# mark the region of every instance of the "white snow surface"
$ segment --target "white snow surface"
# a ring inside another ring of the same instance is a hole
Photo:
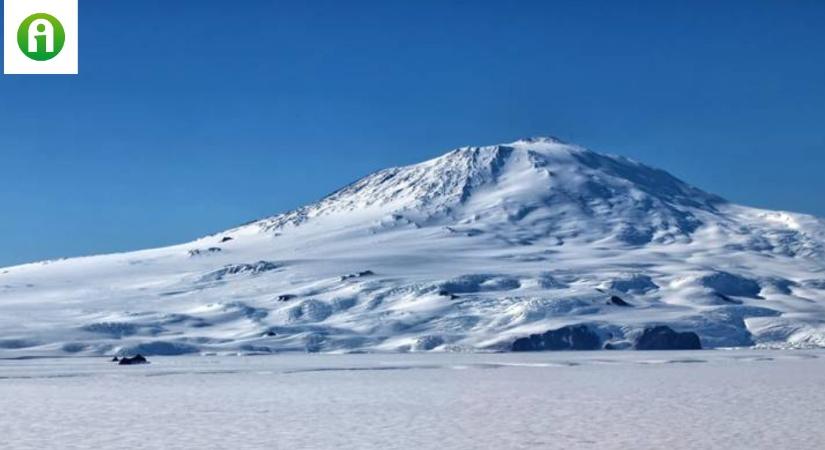
[[[552,138],[533,138],[495,146],[461,148],[420,164],[377,171],[311,205],[180,245],[142,251],[41,262],[0,269],[0,357],[142,353],[146,354],[314,352],[481,351],[507,350],[516,338],[572,324],[587,324],[606,340],[618,344],[631,340],[646,326],[663,323],[677,330],[697,332],[704,348],[753,346],[785,348],[825,346],[825,222],[812,216],[739,206],[691,186],[666,173],[622,157],[599,154]],[[607,302],[614,294],[633,306],[624,308]]]
[[[0,426],[3,450],[82,449],[312,449],[429,449],[448,450],[511,449],[822,449],[825,445],[823,372],[825,360],[820,350],[781,351],[747,349],[730,351],[574,352],[482,354],[439,353],[336,355],[297,354],[247,357],[151,357],[151,365],[118,366],[102,358],[44,358],[24,360],[0,360],[0,404],[4,413]]]

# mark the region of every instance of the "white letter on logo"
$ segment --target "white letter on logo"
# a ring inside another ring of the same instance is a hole
[[[45,52],[49,53],[54,52],[54,45],[53,26],[48,20],[42,19],[36,19],[29,25],[28,32],[28,51],[31,53],[37,53],[39,49],[36,37],[39,36],[45,36],[46,46]]]

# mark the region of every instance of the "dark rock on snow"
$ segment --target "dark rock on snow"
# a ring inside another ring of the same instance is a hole
[[[460,298],[456,295],[446,290],[440,290],[438,293],[439,296],[449,297],[452,300]]]
[[[220,269],[209,273],[205,275],[201,278],[201,281],[221,281],[230,276],[247,275],[252,276],[259,275],[263,273],[275,270],[280,268],[280,265],[274,262],[268,261],[259,261],[254,263],[231,264],[227,265]]]
[[[340,277],[340,281],[344,281],[348,279],[357,278],[374,275],[374,272],[370,270],[365,270],[367,271],[362,271],[355,273],[344,275]]]
[[[531,351],[586,350],[598,350],[602,348],[602,338],[587,325],[580,324],[567,326],[554,330],[550,330],[542,334],[535,334],[514,340],[511,350],[515,352]],[[667,326],[654,326],[646,328],[633,345],[635,350],[690,350],[702,348],[699,336],[693,332],[677,332]],[[603,348],[608,349],[621,349],[626,348],[630,345],[618,345],[609,343]]]
[[[114,356],[111,360],[111,362],[118,362],[119,360],[120,359],[116,356]]]
[[[132,357],[124,357],[119,361],[118,365],[128,365],[145,364],[149,364],[148,360],[144,357],[139,354]]]
[[[728,303],[741,305],[742,301],[737,300],[733,299],[726,295],[721,293],[715,293],[716,297]]]
[[[624,307],[630,307],[634,306],[624,300],[620,297],[613,295],[615,296],[611,296],[607,303],[607,304],[612,305]]]
[[[195,249],[189,250],[189,256],[198,256],[203,254],[220,252],[223,250],[219,247],[210,247],[206,249]]]
[[[596,350],[601,349],[602,344],[599,336],[587,326],[579,324],[567,326],[554,330],[550,330],[542,334],[534,334],[527,337],[516,339],[512,345],[512,351],[532,351],[555,350]]]
[[[613,342],[609,342],[604,345],[603,350],[626,350],[632,348],[632,343],[625,341],[615,341]]]
[[[279,295],[277,298],[277,300],[281,302],[285,302],[293,299],[296,298],[296,295],[290,294],[282,294],[284,295]]]
[[[667,326],[656,326],[645,328],[633,347],[637,350],[693,350],[702,348],[699,336],[693,332],[677,332]]]
[[[229,236],[226,236],[222,238],[220,242],[223,243],[233,240],[233,238]]]

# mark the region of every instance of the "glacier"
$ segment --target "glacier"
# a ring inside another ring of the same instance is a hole
[[[661,170],[618,156],[600,154],[554,138],[542,137],[489,146],[460,148],[423,163],[375,172],[310,205],[186,243],[158,249],[39,262],[0,269],[0,357],[81,356],[141,353],[149,355],[210,354],[264,354],[293,351],[326,352],[510,351],[518,338],[584,325],[602,348],[632,348],[649,328],[664,325],[679,333],[696,333],[703,348],[751,347],[764,348],[825,347],[825,222],[813,216],[737,205],[690,185]]]

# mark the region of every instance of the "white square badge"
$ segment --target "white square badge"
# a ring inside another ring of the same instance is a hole
[[[78,0],[4,0],[4,74],[78,74]]]

